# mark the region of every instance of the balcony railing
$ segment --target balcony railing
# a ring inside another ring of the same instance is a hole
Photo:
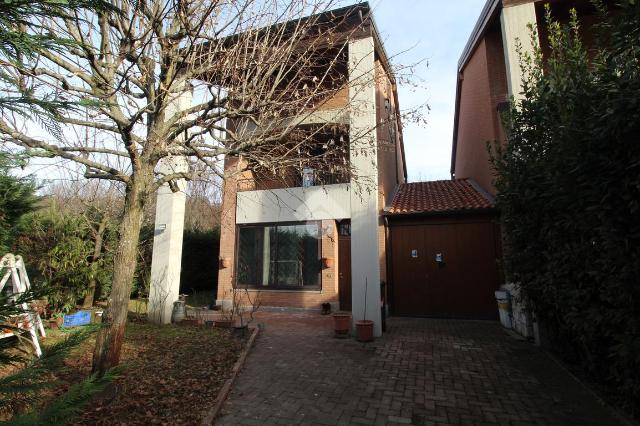
[[[285,188],[319,186],[346,183],[350,181],[349,177],[344,173],[330,173],[314,169],[304,169],[304,171],[282,177],[270,177],[248,178],[237,180],[237,192],[260,190],[280,189]]]

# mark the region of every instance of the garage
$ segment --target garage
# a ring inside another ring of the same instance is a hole
[[[386,209],[388,237],[389,290],[388,294],[391,313],[396,315],[475,319],[497,319],[497,310],[494,294],[500,284],[500,257],[501,249],[496,211],[492,197],[470,179],[411,183],[399,185],[391,206]]]

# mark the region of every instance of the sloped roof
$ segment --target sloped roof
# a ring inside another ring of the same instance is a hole
[[[474,211],[489,211],[495,208],[492,197],[483,190],[471,179],[460,179],[410,183],[400,184],[390,206],[384,210],[390,215],[403,214],[425,214]]]

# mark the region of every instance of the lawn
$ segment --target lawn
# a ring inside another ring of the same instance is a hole
[[[230,373],[247,339],[235,337],[230,330],[199,326],[158,326],[145,323],[129,322],[127,329],[121,360],[125,368],[121,375],[109,389],[90,403],[74,424],[112,425],[117,424],[137,425],[148,424],[197,424],[204,417]],[[90,373],[92,353],[94,340],[90,339],[72,353],[65,362],[67,368],[58,372],[56,376],[61,382],[57,393]],[[49,335],[43,342],[44,347],[61,338],[63,331],[49,331]]]

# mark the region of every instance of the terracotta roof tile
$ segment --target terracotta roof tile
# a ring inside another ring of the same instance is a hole
[[[386,211],[391,214],[432,213],[455,212],[473,210],[489,210],[494,208],[493,202],[481,192],[467,179],[447,180],[424,182],[408,183],[399,185],[391,205]]]

